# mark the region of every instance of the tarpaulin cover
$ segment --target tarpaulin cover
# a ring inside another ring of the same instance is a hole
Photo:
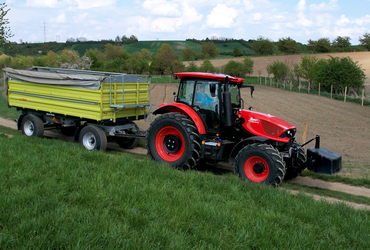
[[[25,70],[18,70],[10,68],[5,68],[4,70],[6,74],[11,80],[28,82],[40,84],[44,84],[61,86],[88,89],[95,90],[99,90],[101,83],[105,77],[97,75],[77,74],[72,74],[54,73],[44,72]]]

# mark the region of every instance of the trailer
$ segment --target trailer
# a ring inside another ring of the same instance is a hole
[[[105,150],[108,141],[113,141],[123,148],[134,148],[138,143],[140,138],[145,137],[145,132],[136,125],[135,121],[148,118],[151,106],[150,101],[150,91],[151,81],[150,76],[118,73],[43,67],[33,67],[22,70],[4,68],[6,74],[8,102],[8,107],[15,107],[22,113],[16,121],[18,129],[27,136],[34,137],[43,137],[44,129],[59,128],[64,135],[74,136],[74,140],[80,143],[89,150]]]

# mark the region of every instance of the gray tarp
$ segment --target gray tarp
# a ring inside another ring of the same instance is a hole
[[[20,81],[42,84],[46,84],[53,85],[80,88],[86,89],[99,90],[101,83],[105,77],[103,76],[80,74],[82,75],[72,74],[54,73],[42,72],[26,70],[18,70],[10,68],[5,68],[4,70],[9,78],[13,80]]]

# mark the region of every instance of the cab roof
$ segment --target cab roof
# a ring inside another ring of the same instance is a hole
[[[181,73],[175,73],[176,76],[181,79],[188,78],[200,78],[213,79],[219,81],[224,81],[227,76],[229,81],[229,82],[233,82],[238,84],[243,82],[244,80],[244,79],[227,75],[223,74],[215,73],[194,72],[183,72]]]

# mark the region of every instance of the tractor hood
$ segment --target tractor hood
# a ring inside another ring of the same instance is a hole
[[[287,142],[295,136],[296,131],[296,127],[282,119],[268,114],[261,113],[248,110],[242,110],[239,112],[242,119],[243,117],[245,121],[242,126],[249,132],[257,136],[265,137],[276,141]]]

